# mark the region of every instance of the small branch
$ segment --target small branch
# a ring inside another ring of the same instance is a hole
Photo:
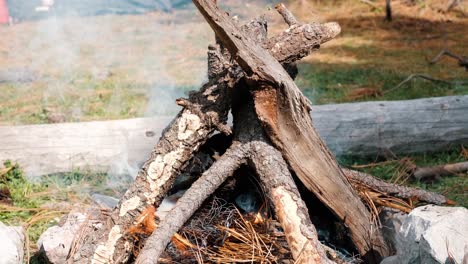
[[[457,60],[460,67],[464,67],[467,72],[468,70],[468,57],[456,55],[457,54],[452,53],[445,48],[443,50],[430,61],[429,64],[434,64],[438,62],[444,55],[454,59]]]
[[[461,0],[451,0],[445,11],[446,12],[448,12],[460,4]]]
[[[317,263],[335,263],[328,258],[324,249],[318,238],[317,232],[310,219],[307,207],[301,198],[287,165],[280,152],[268,143],[258,141],[253,143],[252,149],[253,151],[250,160],[271,200],[274,207],[277,218],[285,231],[286,238],[293,257],[296,263],[300,264]]]
[[[459,162],[461,163],[447,164],[438,166],[430,167],[418,167],[413,171],[412,175],[415,179],[419,180],[423,180],[429,178],[437,178],[441,176],[447,176],[462,173],[468,172],[468,162]]]
[[[283,17],[284,21],[290,26],[296,25],[300,25],[301,24],[292,13],[291,11],[287,9],[285,5],[282,3],[280,3],[276,5],[275,8],[279,14]]]
[[[243,145],[237,145],[227,150],[225,154],[204,173],[186,192],[178,201],[176,205],[163,220],[159,226],[147,240],[135,263],[140,264],[149,264],[157,263],[160,256],[173,236],[193,214],[212,193],[245,162],[246,155],[247,151]]]
[[[396,86],[383,92],[383,94],[385,94],[393,91],[396,90],[401,87],[408,82],[415,78],[421,78],[430,81],[434,82],[438,82],[443,83],[449,85],[453,85],[454,83],[452,82],[440,79],[437,79],[427,75],[423,74],[412,74],[409,76],[403,81]]]
[[[413,199],[415,198],[420,201],[438,205],[445,204],[453,204],[453,201],[449,200],[445,196],[435,193],[426,191],[416,188],[398,185],[386,182],[382,180],[376,178],[371,175],[361,172],[353,170],[345,169],[343,167],[343,171],[348,179],[354,184],[363,185],[380,192],[385,193],[391,196],[404,199]]]

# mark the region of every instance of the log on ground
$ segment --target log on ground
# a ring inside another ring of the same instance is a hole
[[[347,154],[366,156],[384,155],[388,152],[399,155],[447,150],[468,143],[468,96],[451,96],[434,98],[399,101],[384,101],[323,105],[313,106],[312,117],[317,130],[333,153],[338,156]],[[135,174],[139,167],[145,160],[159,139],[161,132],[172,119],[172,116],[121,120],[39,125],[0,126],[0,161],[11,160],[20,164],[27,175],[32,177],[41,175],[71,171],[76,169],[127,174]]]

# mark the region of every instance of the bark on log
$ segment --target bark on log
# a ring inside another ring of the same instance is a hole
[[[156,263],[173,234],[178,231],[189,218],[220,184],[238,168],[240,164],[248,160],[249,165],[257,172],[264,188],[275,210],[276,215],[284,230],[291,252],[296,263],[302,264],[319,263],[334,263],[327,258],[324,249],[318,240],[317,232],[311,222],[306,205],[301,198],[287,165],[280,152],[268,143],[257,117],[255,116],[253,102],[249,97],[248,91],[244,87],[237,86],[233,109],[235,128],[234,142],[230,149],[207,171],[197,180],[178,202],[158,228],[148,239],[136,262],[137,264]]]
[[[390,153],[400,155],[447,150],[462,145],[468,145],[468,96],[444,97],[399,101],[389,101],[320,105],[313,107],[312,116],[317,131],[334,154],[338,156],[347,154],[365,156],[375,156]],[[40,125],[8,126],[0,126],[0,162],[11,160],[19,163],[26,174],[30,177],[76,170],[86,170],[116,174],[125,174],[136,175],[138,170],[150,154],[162,131],[171,121],[172,117],[155,117],[120,120]]]
[[[309,218],[309,214],[306,206],[302,199],[291,175],[289,169],[280,152],[268,143],[262,142],[256,142],[252,146],[253,152],[251,158],[252,167],[256,170],[263,185],[267,191],[275,210],[276,216],[285,231],[287,241],[295,262],[299,264],[310,264],[335,263],[328,259],[324,249],[318,239],[318,235],[316,230]]]
[[[464,173],[468,171],[468,162],[459,162],[461,163],[447,164],[431,167],[416,167],[412,173],[412,175],[415,179],[420,180],[436,179],[442,176],[445,176],[452,175],[460,173]]]
[[[384,181],[362,172],[346,169],[342,169],[348,179],[355,184],[366,186],[372,189],[388,194],[388,195],[404,199],[416,199],[421,202],[441,205],[442,204],[452,204],[453,202],[442,195],[436,193],[430,192],[415,188],[393,184]]]
[[[135,263],[140,264],[150,264],[157,263],[160,255],[164,250],[172,237],[193,214],[210,195],[230,176],[243,164],[246,163],[247,154],[247,150],[240,145],[234,145],[197,180],[178,201],[176,206],[169,213],[151,236],[147,240],[144,248],[140,253]]]
[[[372,262],[377,262],[389,253],[378,231],[372,226],[370,214],[353,189],[336,162],[316,132],[309,115],[310,103],[302,94],[280,64],[267,51],[260,47],[242,33],[225,13],[217,8],[214,2],[207,0],[193,0],[195,4],[215,32],[218,38],[230,52],[247,75],[246,80],[250,81],[254,98],[256,111],[262,124],[266,129],[268,136],[273,143],[282,153],[301,181],[328,207],[342,220],[349,229],[350,235],[360,254]]]
[[[132,238],[126,235],[126,231],[132,224],[134,219],[144,212],[148,206],[159,205],[162,198],[184,165],[198,149],[208,138],[215,128],[228,134],[230,129],[224,124],[230,105],[229,89],[243,76],[236,66],[229,63],[229,57],[224,58],[224,52],[220,48],[219,52],[208,53],[218,57],[210,60],[210,72],[219,70],[220,75],[209,73],[210,79],[200,91],[192,93],[188,100],[183,99],[178,100],[178,104],[185,107],[163,133],[162,137],[156,146],[150,157],[138,174],[134,184],[129,188],[112,214],[112,227],[96,231],[100,234],[90,236],[83,241],[79,252],[73,256],[75,262],[107,263],[122,263],[127,261],[133,246]],[[309,41],[321,42],[321,38],[304,39],[303,44],[307,45]],[[243,33],[246,34],[246,28],[243,28]],[[293,58],[300,58],[302,54],[299,55]],[[253,23],[257,25],[262,23]]]

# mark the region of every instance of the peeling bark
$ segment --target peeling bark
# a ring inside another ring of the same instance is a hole
[[[182,226],[211,194],[246,161],[246,150],[240,146],[233,146],[200,177],[186,192],[178,201],[176,205],[164,219],[156,230],[147,240],[143,249],[140,253],[136,261],[137,264],[149,264],[157,263],[160,256],[166,247],[174,233],[176,233]]]
[[[191,93],[188,100],[182,99],[176,102],[184,108],[164,131],[162,136],[151,155],[138,174],[134,184],[127,191],[111,216],[112,228],[102,228],[96,231],[99,234],[93,234],[84,238],[77,253],[71,259],[76,263],[123,263],[127,261],[134,243],[131,236],[125,235],[128,229],[139,215],[149,206],[158,205],[186,163],[216,129],[227,134],[231,131],[225,124],[230,106],[230,90],[243,75],[238,66],[230,60],[230,55],[218,45],[209,47],[209,82],[202,87],[200,91]],[[270,47],[271,53],[279,60],[289,63],[308,55],[312,51],[318,48],[318,44],[328,40],[316,31],[311,31],[307,26],[290,32],[284,32],[280,35],[265,42],[265,47]],[[244,34],[251,34],[262,41],[266,36],[266,26],[261,22],[255,21],[242,28]],[[290,44],[291,37],[301,35],[308,36]],[[321,26],[315,25],[316,29]]]
[[[423,202],[440,205],[445,204],[453,204],[453,201],[449,200],[444,196],[437,193],[425,191],[417,188],[413,188],[389,183],[362,172],[346,169],[342,169],[348,179],[354,184],[367,186],[372,189],[388,194],[388,195],[404,199],[410,199],[417,200]]]
[[[310,219],[306,205],[301,198],[287,165],[282,157],[280,152],[270,145],[264,142],[256,142],[253,146],[253,153],[250,160],[258,174],[260,179],[272,202],[278,220],[285,231],[286,238],[293,257],[296,263],[334,263],[327,258],[325,251],[318,240],[317,232]]]
[[[352,240],[361,254],[371,262],[377,262],[389,252],[377,229],[373,227],[370,214],[353,189],[336,162],[314,129],[309,115],[310,104],[278,62],[268,52],[248,38],[239,30],[226,13],[218,9],[213,2],[206,0],[194,0],[195,4],[215,32],[219,39],[230,52],[246,74],[252,88],[256,111],[272,143],[280,150],[287,161],[303,183],[328,207],[342,220],[349,229]]]
[[[285,232],[288,243],[296,263],[333,263],[327,256],[318,239],[317,233],[311,222],[306,205],[302,200],[286,163],[278,150],[269,144],[254,112],[253,102],[242,87],[237,87],[237,94],[233,109],[235,132],[234,144],[215,164],[202,175],[183,196],[157,229],[146,242],[145,247],[138,257],[136,264],[156,263],[173,234],[178,231],[189,218],[228,176],[232,175],[239,166],[247,160],[252,168],[256,170],[270,200],[275,209],[276,215]]]

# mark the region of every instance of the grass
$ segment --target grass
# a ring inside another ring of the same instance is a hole
[[[297,81],[298,85],[302,87],[305,95],[311,99],[313,103],[317,104],[338,103],[375,100],[402,100],[453,95],[463,95],[468,93],[468,85],[454,83],[453,85],[436,82],[431,82],[421,79],[415,78],[398,89],[394,88],[409,76],[392,69],[382,69],[367,67],[352,67],[337,65],[319,65],[303,64],[300,68],[300,76]]]
[[[466,187],[468,184],[468,172],[462,173],[457,175],[442,177],[436,179],[432,181],[418,181],[408,177],[407,170],[409,166],[428,167],[452,163],[463,162],[468,160],[466,149],[462,147],[461,151],[458,149],[450,151],[426,154],[417,154],[406,156],[399,156],[386,159],[383,158],[375,159],[352,157],[342,157],[339,162],[344,166],[349,167],[358,166],[360,170],[390,182],[412,186],[439,193],[456,202],[460,206],[468,207],[468,199]]]
[[[27,22],[9,27],[0,27],[0,75],[23,73],[23,80],[0,82],[0,124],[27,124],[115,119],[157,114],[172,115],[178,111],[173,101],[192,89],[197,89],[206,77],[206,47],[213,37],[210,29],[194,9],[176,11],[170,14],[158,13],[136,16],[108,16]],[[392,1],[395,13],[394,21],[390,23],[383,21],[384,2],[375,4],[383,6],[377,9],[353,0],[325,2],[310,1],[302,7],[295,0],[289,5],[302,21],[338,21],[342,28],[342,33],[334,40],[323,45],[319,51],[302,60],[299,66],[298,85],[315,104],[376,100],[397,100],[427,97],[468,94],[467,72],[447,57],[434,65],[429,65],[428,60],[432,58],[444,47],[459,55],[466,55],[467,34],[461,34],[468,24],[466,17],[460,14],[461,8],[449,13],[440,12],[438,8],[442,3],[435,0],[424,1],[424,5],[409,6],[401,1]],[[227,1],[230,12],[246,19],[265,12],[266,18],[271,21],[269,29],[274,34],[285,29],[285,25],[274,11],[268,9],[269,5],[249,4],[248,8],[239,2]],[[392,89],[410,75],[417,73],[454,83],[451,85],[419,79],[415,79],[397,89]]]
[[[26,229],[27,235],[27,246],[31,253],[37,250],[36,244],[41,234],[48,228],[58,223],[60,217],[67,213],[75,206],[91,204],[90,195],[95,192],[105,194],[118,196],[129,183],[129,181],[121,181],[117,184],[111,184],[110,179],[106,174],[100,173],[90,173],[77,171],[68,173],[44,176],[38,181],[32,182],[25,178],[19,166],[8,161],[4,162],[4,168],[0,170],[0,188],[3,194],[9,194],[10,200],[0,202],[0,221],[8,225],[21,225]]]

